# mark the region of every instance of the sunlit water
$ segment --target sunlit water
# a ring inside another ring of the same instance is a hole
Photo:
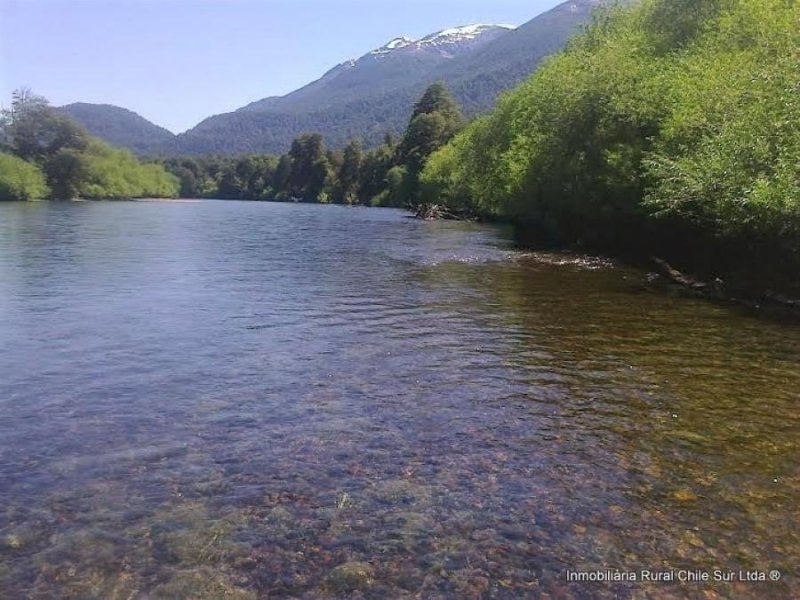
[[[391,210],[208,201],[199,203],[0,204],[0,598],[138,598],[800,598],[800,327],[795,321],[685,296],[646,274],[596,260],[515,252],[504,230],[469,224],[418,222]],[[620,583],[568,582],[567,571],[622,570],[781,570],[780,582]]]

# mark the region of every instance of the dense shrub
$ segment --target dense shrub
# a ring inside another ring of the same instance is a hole
[[[10,154],[0,153],[0,200],[34,200],[46,197],[49,192],[44,175],[38,167]]]
[[[731,263],[772,260],[790,271],[800,255],[800,71],[800,4],[783,0],[644,0],[634,5],[601,10],[586,31],[518,88],[504,97],[492,115],[476,121],[430,158],[421,179],[425,196],[482,213],[502,215],[530,224],[543,239],[630,251],[670,253],[711,271],[730,272]]]

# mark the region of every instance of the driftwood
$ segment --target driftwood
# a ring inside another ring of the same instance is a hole
[[[800,299],[793,299],[781,294],[768,290],[754,294],[741,290],[737,293],[733,290],[729,289],[722,280],[716,279],[711,283],[697,280],[675,269],[665,261],[656,257],[651,257],[651,261],[657,266],[660,273],[668,279],[703,296],[732,301],[757,307],[763,304],[770,304],[792,309],[800,309]]]
[[[656,257],[651,257],[652,262],[658,267],[662,275],[674,282],[693,290],[706,293],[719,288],[722,282],[718,281],[714,285],[694,279],[686,275],[675,269],[664,260]]]
[[[765,290],[764,297],[771,302],[777,304],[795,309],[800,309],[800,299],[793,299],[788,297],[783,294],[778,293],[771,290]]]
[[[436,204],[424,203],[413,208],[415,218],[425,220],[438,220],[442,219],[449,220],[462,220],[465,218],[451,211],[447,206]]]

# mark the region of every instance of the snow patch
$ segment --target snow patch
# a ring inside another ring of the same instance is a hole
[[[402,38],[397,38],[389,42],[384,48],[390,49],[394,49],[407,46],[414,42],[414,40],[404,37],[400,37]]]
[[[413,46],[418,49],[468,42],[480,37],[488,31],[498,29],[515,30],[516,26],[504,24],[493,25],[483,24],[476,24],[446,29],[429,35],[419,40],[412,39],[404,36],[393,39],[383,46],[371,52],[365,56],[382,57],[401,49]]]
[[[396,50],[403,48],[415,43],[415,40],[403,36],[392,40],[380,48],[368,53],[371,55],[384,55]]]
[[[510,30],[516,29],[511,25],[499,25],[476,24],[446,29],[428,36],[419,41],[418,45],[438,45],[446,43],[454,43],[472,40],[484,34],[486,31],[499,28]]]

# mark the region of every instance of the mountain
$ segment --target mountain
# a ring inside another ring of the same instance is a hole
[[[175,143],[176,136],[169,131],[150,122],[136,113],[121,107],[104,104],[74,103],[56,109],[79,122],[93,135],[115,146],[127,148],[140,155],[167,152]]]
[[[211,117],[179,137],[179,149],[186,154],[264,152],[284,152],[298,135],[308,132],[321,132],[331,147],[343,146],[352,137],[360,137],[369,145],[379,142],[387,132],[398,133],[405,127],[414,103],[428,85],[436,81],[445,82],[468,115],[490,109],[500,94],[516,85],[531,73],[542,59],[564,47],[568,39],[588,21],[592,12],[604,0],[569,0],[516,29],[505,26],[466,26],[442,31],[418,40],[398,38],[358,59],[338,65],[318,80],[284,97],[267,99],[253,103],[235,112]]]
[[[149,126],[161,130],[160,134],[147,137],[142,123],[131,123],[129,112],[119,108],[119,122],[112,126],[111,113],[104,111],[73,111],[73,116],[99,137],[142,153],[201,155],[205,154],[282,153],[289,148],[293,139],[304,133],[318,132],[323,134],[329,147],[341,147],[353,138],[361,138],[368,145],[379,143],[387,133],[400,133],[405,128],[414,103],[428,85],[436,81],[444,82],[469,115],[491,109],[499,95],[515,86],[532,72],[545,57],[563,48],[569,38],[589,20],[593,9],[607,0],[570,0],[516,28],[505,25],[471,25],[443,30],[417,40],[400,36],[359,58],[337,65],[317,80],[285,96],[264,98],[230,113],[209,117],[185,133],[175,136],[145,121]]]
[[[304,132],[320,131],[331,146],[343,145],[352,137],[360,137],[371,143],[382,139],[386,131],[400,131],[423,82],[432,82],[431,73],[458,57],[466,56],[509,33],[513,27],[500,25],[473,25],[440,31],[418,40],[403,37],[397,38],[359,58],[339,64],[317,80],[283,97],[272,97],[253,103],[234,112],[215,116],[205,120],[179,138],[179,148],[186,154],[261,152],[282,152],[287,150],[293,139]]]
[[[467,55],[506,34],[514,27],[502,25],[474,25],[450,29],[435,33],[418,40],[402,37],[393,39],[385,45],[357,59],[350,60],[333,68],[316,81],[283,97],[273,97],[252,103],[239,111],[260,112],[264,111],[298,113],[318,110],[370,96],[382,95],[390,91],[414,85],[432,71],[457,57]]]
[[[460,57],[445,65],[434,74],[437,78],[444,81],[469,115],[491,109],[500,93],[511,89],[528,77],[546,57],[563,49],[569,38],[588,22],[594,9],[603,4],[609,4],[608,0],[569,0],[544,13],[482,48],[472,55]]]

